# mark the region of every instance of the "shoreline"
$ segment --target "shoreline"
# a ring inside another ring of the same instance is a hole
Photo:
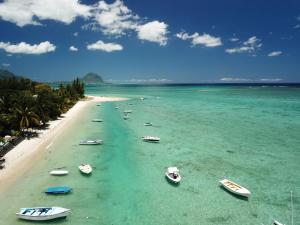
[[[26,139],[21,142],[10,151],[4,156],[5,160],[5,167],[0,172],[0,192],[4,191],[10,186],[16,182],[30,167],[34,165],[35,159],[38,159],[43,152],[51,146],[54,138],[58,135],[74,121],[76,121],[77,116],[79,116],[81,111],[86,108],[89,104],[96,103],[118,101],[122,101],[129,100],[125,98],[107,97],[93,96],[86,96],[87,98],[79,101],[66,113],[61,115],[62,117],[48,123],[49,125],[47,129],[43,130],[38,130],[38,137]]]

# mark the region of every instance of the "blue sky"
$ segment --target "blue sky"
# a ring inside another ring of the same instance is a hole
[[[296,0],[251,1],[231,0],[226,1],[214,0],[153,0],[149,1],[131,0],[124,1],[32,0],[0,0],[0,67],[40,81],[70,80],[77,76],[82,76],[88,72],[95,72],[101,75],[105,80],[118,83],[167,82],[300,82],[300,2]]]

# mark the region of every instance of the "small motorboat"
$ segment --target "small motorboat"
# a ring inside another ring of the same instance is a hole
[[[145,125],[143,126],[152,126],[152,123],[148,122],[147,122],[143,124]]]
[[[78,167],[81,172],[88,175],[89,173],[90,175],[92,171],[92,167],[88,164],[82,164]]]
[[[129,118],[129,116],[127,114],[123,116],[123,118],[124,120],[128,120]]]
[[[145,136],[141,138],[143,139],[142,140],[146,142],[159,142],[160,140],[160,138],[158,137],[149,136]]]
[[[19,212],[15,214],[17,215],[17,217],[24,220],[43,221],[56,219],[61,218],[66,218],[70,211],[70,209],[68,209],[60,207],[36,207],[34,208],[21,208]]]
[[[283,224],[274,219],[272,222],[273,225],[286,225],[284,224]]]
[[[79,144],[82,145],[96,145],[103,144],[103,141],[101,140],[81,140]]]
[[[142,100],[142,101],[146,99],[143,97],[141,97],[140,100]]]
[[[134,112],[131,110],[126,110],[122,113],[127,114]]]
[[[103,122],[103,120],[101,119],[93,119],[92,122]]]
[[[177,167],[168,167],[166,172],[165,174],[168,179],[172,182],[176,183],[176,184],[180,182],[181,181],[181,177],[179,173],[179,171]]]
[[[68,174],[69,172],[66,170],[54,170],[50,171],[50,174],[56,176],[63,176]]]
[[[244,187],[241,186],[235,183],[234,182],[227,179],[224,179],[220,181],[220,185],[222,186],[227,190],[235,194],[245,197],[249,197],[251,193],[249,190]]]
[[[46,191],[44,192],[47,194],[66,194],[72,191],[72,188],[71,188],[67,186],[59,186],[55,187],[48,187]]]
[[[97,106],[101,106],[101,104],[97,104]]]
[[[115,109],[119,109],[118,105],[117,107],[116,105]]]

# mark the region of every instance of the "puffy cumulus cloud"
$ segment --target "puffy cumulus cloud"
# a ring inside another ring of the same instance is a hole
[[[91,23],[90,25],[93,29],[97,29],[95,26],[99,25],[103,33],[109,35],[114,35],[118,36],[126,34],[126,30],[134,30],[138,26],[138,22],[139,16],[134,14],[121,0],[117,0],[113,3],[109,4],[104,1],[100,1],[94,6],[93,13],[94,19],[96,23]]]
[[[271,52],[267,55],[270,57],[274,57],[278,56],[282,54],[282,51],[275,51]]]
[[[236,42],[239,41],[239,38],[230,38],[229,40],[232,42]]]
[[[74,51],[72,52],[77,51],[79,51],[77,50],[79,49],[74,46],[70,46],[69,51]]]
[[[0,16],[3,20],[11,22],[21,27],[28,25],[41,25],[40,20],[44,20],[48,19],[62,22],[68,24],[72,22],[78,17],[88,18],[91,14],[91,7],[80,3],[78,0],[4,0],[4,2],[0,3]]]
[[[98,50],[108,52],[119,51],[123,50],[123,46],[119,44],[113,43],[104,43],[104,42],[100,40],[95,43],[87,45],[87,49],[90,50],[94,50],[92,51]]]
[[[259,39],[255,36],[253,36],[247,39],[247,40],[243,42],[242,46],[237,47],[233,48],[226,49],[225,52],[230,53],[228,54],[241,53],[254,53],[261,48],[262,44],[260,39]]]
[[[143,25],[138,26],[137,30],[138,34],[138,38],[141,40],[147,40],[147,41],[159,43],[161,46],[165,46],[167,43],[168,38],[167,37],[168,30],[167,29],[168,25],[166,23],[157,21],[151,21],[153,22],[149,22]]]
[[[193,46],[198,45],[202,45],[206,47],[215,47],[223,45],[220,37],[215,37],[205,33],[201,35],[199,33],[195,32],[194,34],[190,35],[188,33],[184,32],[181,32],[176,34],[176,37],[183,40],[191,40],[191,42]]]
[[[11,44],[10,42],[4,43],[5,42],[0,42],[0,49],[2,49],[6,51],[7,53],[16,54],[34,54],[39,55],[37,54],[42,54],[55,51],[56,48],[57,47],[48,41],[44,41],[46,42],[42,42],[39,44],[30,45],[30,44],[23,42],[21,42],[17,44]]]

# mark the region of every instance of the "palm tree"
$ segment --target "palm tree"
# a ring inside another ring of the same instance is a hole
[[[23,108],[16,108],[16,112],[18,116],[19,120],[19,123],[21,131],[25,131],[24,130],[34,126],[38,126],[40,125],[40,121],[39,116],[32,111],[32,110],[27,107]]]

